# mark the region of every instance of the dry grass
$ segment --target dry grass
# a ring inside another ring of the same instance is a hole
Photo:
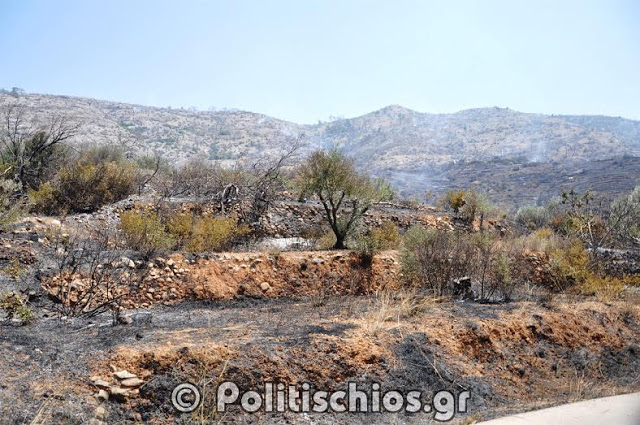
[[[374,336],[381,330],[395,327],[427,310],[435,303],[441,301],[438,297],[422,295],[411,289],[392,290],[386,289],[382,289],[375,294],[372,307],[365,315],[364,320],[363,328],[366,334],[370,336]]]

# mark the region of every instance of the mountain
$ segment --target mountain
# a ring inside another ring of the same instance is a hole
[[[393,182],[403,195],[421,197],[424,191],[442,192],[447,189],[474,185],[489,193],[492,198],[508,207],[542,201],[566,188],[592,189],[612,195],[627,191],[640,183],[640,121],[601,116],[570,116],[523,113],[504,108],[483,108],[466,110],[450,114],[428,114],[393,105],[356,118],[334,120],[313,125],[302,125],[255,113],[233,110],[204,111],[151,107],[76,97],[2,92],[0,96],[0,106],[15,103],[22,104],[34,120],[44,120],[53,114],[73,116],[84,124],[78,142],[131,144],[140,152],[157,152],[179,163],[195,157],[205,157],[228,165],[240,159],[279,153],[286,145],[299,141],[306,151],[320,147],[339,147],[355,158],[359,166],[376,175],[383,175]]]

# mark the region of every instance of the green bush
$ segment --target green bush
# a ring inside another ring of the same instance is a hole
[[[7,318],[11,319],[16,318],[20,320],[23,325],[29,323],[33,320],[34,316],[33,312],[22,298],[15,293],[11,292],[9,293],[4,293],[0,295],[0,307],[7,313]]]
[[[589,275],[589,256],[584,246],[583,242],[576,238],[566,241],[566,246],[555,247],[549,251],[549,260],[547,266],[547,280],[552,289],[559,291],[563,291],[576,285],[584,283]]]
[[[640,246],[640,186],[638,186],[629,195],[616,199],[611,205],[611,213],[609,219],[609,225],[614,230],[614,234],[617,240],[621,241],[625,245],[631,242],[631,246]]]
[[[120,222],[118,227],[122,234],[126,247],[133,250],[141,252],[145,258],[150,259],[154,254],[172,249],[175,245],[175,239],[171,234],[167,232],[165,225],[162,221],[157,213],[134,210],[130,210],[120,214]]]
[[[174,236],[178,245],[183,246],[191,236],[194,225],[194,217],[192,214],[170,213],[165,219],[168,232]]]
[[[386,222],[381,226],[370,231],[370,237],[375,248],[379,250],[397,249],[400,245],[401,239],[397,225],[391,222]]]
[[[456,190],[454,191],[448,191],[445,195],[442,201],[445,207],[452,210],[455,214],[459,213],[461,208],[465,205],[465,196],[466,192],[463,190]]]
[[[56,214],[69,211],[76,212],[92,212],[104,205],[124,199],[135,191],[137,179],[137,165],[125,159],[122,153],[112,148],[105,147],[90,149],[82,152],[73,161],[62,167],[51,181],[41,184],[37,190],[30,190],[29,195],[35,211],[50,214]]]
[[[194,220],[192,230],[184,246],[187,251],[192,252],[219,251],[227,247],[237,235],[245,231],[244,229],[238,227],[236,220],[229,218],[201,217]]]
[[[468,223],[472,223],[479,214],[482,217],[495,210],[494,206],[490,203],[485,194],[472,189],[468,190],[462,190],[448,191],[440,201],[440,203],[445,209],[453,211],[453,213],[459,216]]]
[[[519,209],[518,210],[515,217],[515,221],[519,224],[533,230],[541,228],[545,226],[549,221],[549,213],[547,208],[530,205],[531,206],[524,206]]]
[[[486,195],[475,190],[468,190],[464,192],[464,204],[459,208],[460,215],[465,222],[471,223],[479,216],[483,218],[494,210],[494,206],[491,204]]]
[[[506,252],[501,252],[493,259],[492,266],[492,277],[491,288],[502,294],[505,299],[510,299],[514,286],[514,281],[512,276],[513,260]]]
[[[358,255],[363,266],[368,267],[373,263],[373,258],[378,251],[390,249],[395,249],[399,246],[401,239],[397,226],[391,222],[386,222],[380,227],[372,229],[365,233],[357,235],[351,243],[355,251]]]
[[[311,238],[313,241],[313,245],[314,249],[319,250],[331,250],[336,242],[336,236],[331,230],[327,230],[323,232],[325,233],[320,232],[311,236]]]
[[[18,199],[16,199],[16,194],[20,189],[20,184],[10,180],[0,180],[0,230],[6,231],[7,227],[8,226],[18,220],[25,213],[25,208],[22,202]]]
[[[360,265],[364,268],[370,268],[373,263],[373,259],[375,255],[379,250],[375,240],[371,236],[370,234],[364,234],[356,237],[353,243],[354,251],[357,254],[360,261]]]

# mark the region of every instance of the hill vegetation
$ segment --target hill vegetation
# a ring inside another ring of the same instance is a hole
[[[73,116],[82,124],[78,139],[84,143],[107,144],[119,143],[133,151],[150,155],[159,154],[178,164],[193,158],[206,158],[226,166],[264,155],[276,155],[296,142],[304,154],[318,148],[340,148],[356,160],[356,165],[374,175],[386,177],[404,196],[422,199],[426,190],[440,195],[449,189],[477,185],[496,201],[509,208],[532,202],[545,202],[552,187],[573,182],[580,188],[599,185],[606,170],[608,177],[601,191],[616,196],[633,189],[640,181],[637,170],[640,165],[640,122],[619,118],[599,116],[565,116],[522,113],[502,108],[471,109],[451,114],[425,114],[394,105],[353,119],[336,119],[311,125],[296,124],[255,113],[233,110],[216,110],[204,111],[150,107],[75,97],[3,92],[0,96],[0,105],[22,104],[31,118],[45,122],[50,116]],[[526,194],[520,189],[527,185]]]

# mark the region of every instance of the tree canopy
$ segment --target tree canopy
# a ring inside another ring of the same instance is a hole
[[[319,150],[312,153],[302,166],[297,179],[297,186],[303,196],[315,195],[323,205],[328,222],[336,237],[335,249],[341,249],[345,248],[346,239],[362,217],[373,204],[391,198],[392,192],[388,184],[382,179],[375,179],[365,174],[358,172],[352,159],[337,150],[324,151]]]

